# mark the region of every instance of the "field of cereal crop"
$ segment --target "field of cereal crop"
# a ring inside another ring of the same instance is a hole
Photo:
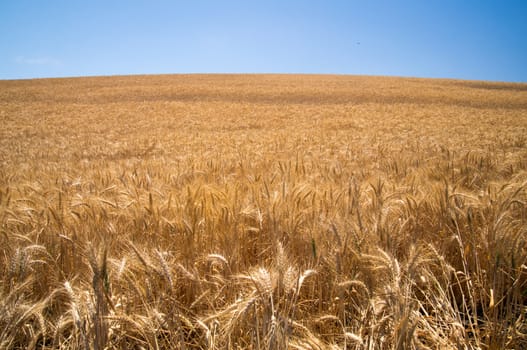
[[[527,349],[527,84],[379,77],[294,75],[167,75],[0,81],[0,349],[73,349]]]

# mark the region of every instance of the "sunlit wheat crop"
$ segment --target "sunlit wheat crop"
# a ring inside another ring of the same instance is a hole
[[[346,76],[246,75],[194,75],[110,77],[0,82],[0,349],[523,349],[527,348],[527,85],[465,81]]]

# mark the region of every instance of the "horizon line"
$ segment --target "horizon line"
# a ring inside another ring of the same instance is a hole
[[[466,81],[511,84],[527,84],[527,81],[498,80],[452,77],[430,76],[432,77],[420,76],[412,76],[384,74],[369,74],[347,73],[317,73],[311,72],[307,73],[303,72],[179,72],[175,73],[141,73],[119,74],[97,74],[53,76],[32,77],[12,78],[0,78],[0,82],[15,81],[57,80],[64,79],[102,78],[134,77],[163,76],[195,76],[199,75],[218,76],[224,75],[227,76],[248,76],[252,75],[265,76],[329,76],[352,77],[392,78],[397,79],[412,79],[435,80]]]

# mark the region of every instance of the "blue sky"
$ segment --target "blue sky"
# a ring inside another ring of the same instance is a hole
[[[310,1],[288,0],[223,1],[203,0],[167,1],[113,0],[0,0],[0,79],[77,76],[173,73],[321,73],[431,77],[527,82],[527,0],[347,0],[314,0]]]

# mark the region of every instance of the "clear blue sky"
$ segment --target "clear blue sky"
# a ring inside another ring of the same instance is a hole
[[[130,0],[0,0],[0,79],[97,75],[173,73],[322,73],[434,77],[527,82],[527,0],[314,0],[310,1],[290,0],[186,0],[182,1]]]

